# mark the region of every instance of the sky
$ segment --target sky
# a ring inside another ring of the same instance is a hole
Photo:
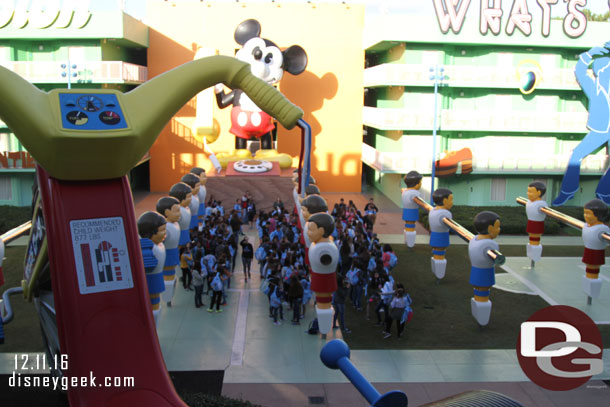
[[[367,13],[374,14],[386,13],[397,14],[401,13],[410,14],[434,15],[433,0],[327,0],[323,1],[309,0],[314,3],[336,3],[365,4]],[[114,8],[124,6],[125,12],[141,20],[145,20],[146,6],[146,0],[91,0],[90,10]],[[586,0],[586,8],[597,14],[602,14],[610,10],[609,0]],[[558,0],[556,4],[551,6],[552,16],[565,16],[567,8],[567,0]],[[480,6],[480,0],[472,0],[467,14],[477,14]],[[527,0],[528,7],[531,13],[535,15],[541,12],[535,0]],[[509,13],[513,0],[503,0],[502,5],[505,15]],[[243,2],[256,3],[272,2],[271,0],[239,0]],[[277,0],[278,3],[285,3],[303,2],[307,0]],[[197,2],[201,0],[168,0],[176,3],[185,2]],[[214,0],[218,2],[232,2],[236,0]],[[166,0],[153,0],[157,2]]]

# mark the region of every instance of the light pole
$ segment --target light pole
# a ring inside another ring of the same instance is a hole
[[[438,89],[440,85],[440,81],[446,79],[444,72],[444,67],[440,66],[436,63],[435,67],[431,67],[429,71],[431,72],[430,79],[434,81],[434,105],[433,128],[433,142],[432,159],[431,180],[431,184],[430,197],[434,191],[434,187],[436,154],[436,146],[437,124],[437,119]]]
[[[78,74],[77,72],[72,72],[72,70],[76,70],[77,66],[76,64],[71,64],[69,60],[67,64],[65,63],[61,64],[62,71],[61,76],[65,78],[66,77],[67,77],[68,85],[68,89],[71,89],[71,78],[76,76],[77,78]],[[67,73],[66,71],[67,68]]]

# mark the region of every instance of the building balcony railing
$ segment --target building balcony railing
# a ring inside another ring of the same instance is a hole
[[[92,61],[80,62],[70,61],[70,65],[77,65],[71,72],[78,74],[70,79],[72,83],[93,83],[97,84],[110,83],[133,84],[140,84],[144,82],[148,79],[148,74],[147,67],[121,61]],[[31,83],[67,83],[67,78],[61,75],[64,73],[67,75],[67,68],[62,68],[62,64],[68,64],[68,61],[0,61],[0,65],[15,72]]]
[[[517,174],[558,175],[565,173],[570,154],[551,154],[544,156],[518,157],[480,156],[473,154],[473,174],[498,174],[513,175]],[[362,149],[362,162],[382,173],[396,173],[405,174],[410,171],[415,170],[428,176],[431,172],[431,159],[432,145],[428,151],[390,152],[382,152],[363,142]],[[584,158],[581,165],[581,174],[602,174],[609,165],[609,155],[597,154]]]
[[[444,73],[449,78],[445,81],[449,86],[456,87],[487,88],[509,88],[518,89],[520,84],[516,68],[512,68],[497,66],[464,66],[446,65]],[[364,70],[364,87],[397,86],[414,86],[431,87],[435,84],[430,79],[430,65],[418,64],[381,64]],[[537,88],[544,89],[573,90],[580,90],[572,69],[564,68],[558,68],[551,70],[544,70]]]
[[[439,129],[446,131],[476,131],[499,132],[540,133],[587,133],[586,125],[588,117],[588,112],[544,112],[510,111],[504,113],[500,110],[446,110],[440,112]],[[363,107],[363,124],[382,130],[433,130],[433,116],[432,111],[416,111],[405,109]]]

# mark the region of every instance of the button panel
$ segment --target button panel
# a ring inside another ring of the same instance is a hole
[[[124,116],[115,94],[83,93],[59,93],[60,110],[62,117],[62,127],[65,129],[91,131],[100,131],[107,130],[124,129],[128,127]]]

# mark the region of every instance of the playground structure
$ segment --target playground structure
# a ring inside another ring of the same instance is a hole
[[[544,207],[539,210],[550,217],[578,230],[582,231],[586,224],[584,222],[572,217],[550,208]],[[587,295],[587,304],[591,305],[592,299],[600,297],[602,281],[599,277],[593,279],[585,274],[582,278],[582,286],[583,290]],[[516,202],[521,205],[525,206],[529,201],[525,198],[521,197],[517,197]],[[610,234],[604,233],[600,236],[605,242],[610,243]]]
[[[91,371],[100,376],[110,376],[117,370],[138,378],[138,388],[69,388],[68,395],[71,405],[128,405],[183,406],[168,376],[156,336],[144,275],[130,188],[125,175],[150,147],[160,130],[176,111],[200,90],[218,83],[243,90],[260,107],[278,120],[287,128],[295,127],[303,112],[291,104],[277,91],[251,75],[249,66],[232,58],[217,56],[193,61],[161,75],[126,94],[111,89],[85,90],[55,90],[49,93],[42,92],[16,74],[4,68],[0,69],[0,90],[4,96],[0,104],[0,116],[36,159],[40,195],[37,200],[28,254],[34,258],[33,273],[26,274],[25,297],[39,296],[42,290],[35,278],[45,266],[48,255],[53,290],[50,303],[55,305],[59,350],[69,356],[69,367],[65,373],[71,376],[87,376]],[[94,273],[93,265],[97,251],[110,251],[113,262]],[[149,100],[158,100],[162,94],[164,103],[149,104]]]

